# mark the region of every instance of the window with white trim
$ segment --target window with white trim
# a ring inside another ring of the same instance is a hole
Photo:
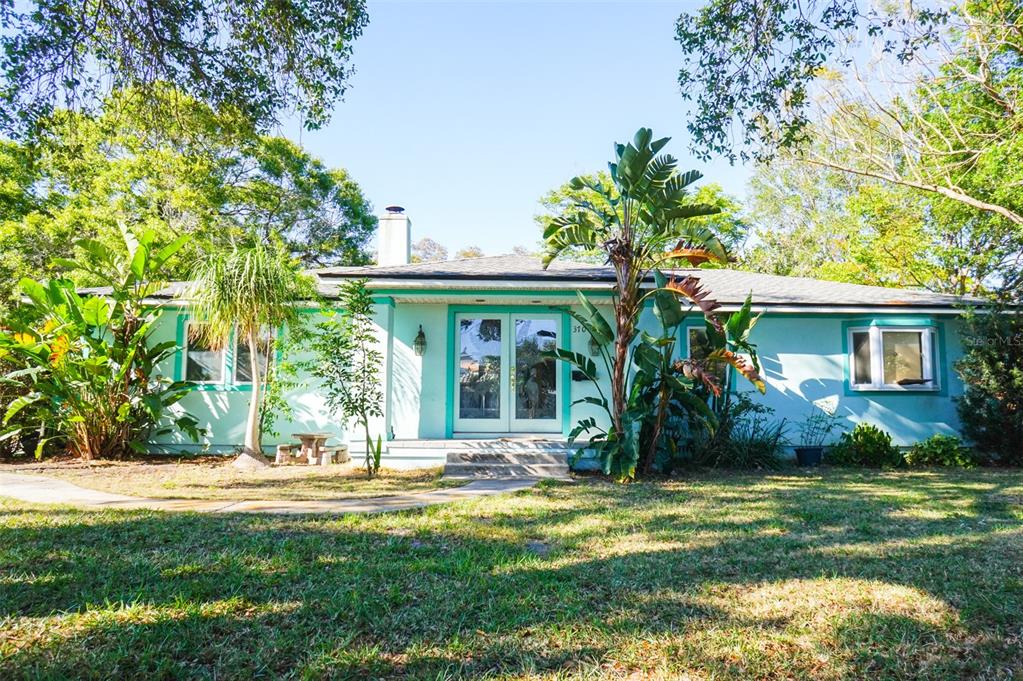
[[[224,348],[215,349],[203,339],[198,327],[203,325],[199,322],[188,322],[185,329],[184,380],[200,384],[219,384],[226,385],[228,375],[233,385],[250,385],[252,381],[251,360],[248,341],[240,337],[236,330],[233,334],[233,352],[229,355]],[[265,379],[268,354],[272,345],[270,331],[265,331],[259,336],[257,351],[260,381]]]
[[[870,326],[849,328],[849,383],[852,390],[935,390],[939,388],[934,365],[935,330],[931,327]]]
[[[186,325],[185,342],[185,365],[184,380],[196,383],[221,383],[224,379],[225,353],[223,349],[215,349],[203,339],[198,328],[202,325],[190,322]]]

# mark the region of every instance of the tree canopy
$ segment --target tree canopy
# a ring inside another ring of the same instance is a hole
[[[344,94],[353,70],[350,61],[354,44],[368,21],[364,0],[314,0],[268,3],[257,0],[204,0],[200,2],[175,2],[168,0],[119,0],[71,2],[60,0],[0,1],[0,131],[25,132],[57,108],[90,112],[114,90],[130,89],[137,94],[130,105],[144,111],[153,127],[167,121],[168,109],[149,96],[164,83],[217,110],[233,110],[263,128],[284,113],[298,111],[307,127],[317,127],[328,121],[333,103]]]
[[[151,229],[163,242],[185,233],[195,237],[170,268],[172,276],[183,277],[196,252],[228,245],[255,236],[264,240],[278,236],[291,256],[306,266],[366,263],[365,247],[377,224],[370,205],[357,185],[344,170],[330,168],[287,139],[260,134],[244,116],[221,114],[194,99],[184,104],[177,93],[163,93],[179,101],[177,112],[157,135],[147,129],[145,113],[119,101],[132,96],[118,93],[116,102],[96,116],[64,111],[53,113],[33,145],[6,142],[0,145],[0,237],[0,273],[5,281],[15,281],[26,273],[61,273],[48,269],[54,255],[67,255],[68,244],[81,235],[107,241],[119,239],[122,227]]]
[[[867,238],[851,238],[847,256],[858,249],[860,254],[842,263],[876,275],[886,268],[895,281],[932,287],[944,277],[955,291],[994,290],[1017,293],[1023,285],[1019,262],[1023,237],[1023,135],[1023,4],[998,0],[938,0],[932,3],[861,4],[852,0],[710,0],[700,11],[680,17],[676,34],[685,51],[679,79],[684,95],[695,102],[695,114],[688,124],[696,153],[787,164],[793,160],[825,170],[809,175],[826,179],[833,170],[852,178],[846,184],[858,198],[847,209],[870,217]]]
[[[454,257],[458,259],[468,259],[484,257],[484,251],[479,247],[474,245],[470,245],[457,250]]]
[[[1008,221],[942,197],[908,188],[807,163],[784,153],[770,163],[758,166],[750,182],[748,217],[754,232],[740,259],[742,268],[781,275],[802,276],[872,285],[921,288],[944,293],[982,295],[1016,290],[1023,249],[1023,235]]]
[[[424,237],[415,242],[412,246],[411,262],[416,263],[422,263],[444,261],[448,259],[448,251],[446,247],[434,240],[428,237]]]

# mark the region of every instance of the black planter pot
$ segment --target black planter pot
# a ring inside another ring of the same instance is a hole
[[[803,446],[801,447],[794,447],[798,465],[812,467],[821,465],[824,446]]]

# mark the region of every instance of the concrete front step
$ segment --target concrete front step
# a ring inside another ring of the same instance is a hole
[[[520,452],[516,451],[486,452],[466,450],[462,451],[448,451],[446,457],[446,464],[522,464],[531,465],[535,464],[566,465],[570,455],[568,451],[550,452]]]
[[[449,463],[445,466],[444,477],[451,479],[508,478],[546,478],[569,479],[569,470],[567,464],[546,464],[542,463],[530,464],[500,463]]]
[[[444,440],[391,440],[386,445],[391,449],[439,450],[454,451],[497,452],[551,452],[572,451],[572,447],[564,440],[522,439],[497,439],[464,440],[460,439]]]

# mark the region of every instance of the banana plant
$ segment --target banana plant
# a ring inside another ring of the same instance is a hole
[[[670,279],[659,271],[729,260],[725,247],[714,234],[691,219],[720,212],[713,206],[688,202],[689,187],[703,176],[697,171],[679,172],[677,159],[661,152],[670,138],[654,140],[651,130],[641,127],[630,144],[616,144],[614,160],[609,165],[611,185],[594,178],[575,177],[570,184],[575,189],[587,188],[601,198],[600,202],[580,200],[545,228],[545,267],[565,253],[578,249],[602,251],[615,276],[612,298],[614,320],[612,326],[586,297],[580,293],[580,310],[571,313],[589,333],[611,380],[606,396],[596,377],[596,366],[589,357],[563,350],[552,354],[572,364],[597,386],[597,397],[583,398],[606,411],[609,427],[605,429],[593,419],[582,420],[570,433],[572,442],[588,433],[588,447],[598,452],[605,473],[617,479],[632,479],[641,460],[641,428],[649,424],[653,442],[646,445],[642,471],[648,471],[665,412],[673,399],[691,403],[693,411],[703,412],[688,393],[696,381],[711,382],[711,374],[705,363],[688,360],[674,366],[674,333],[686,315],[678,305],[680,299],[704,315],[718,345],[712,362],[733,365],[762,389],[755,358],[750,365],[737,352],[755,350],[738,330],[743,323],[738,319],[731,330],[715,316],[718,306],[692,274]],[[648,301],[652,301],[662,324],[660,337],[639,332],[639,318]],[[645,399],[652,391],[657,397],[653,404]]]
[[[187,241],[184,237],[159,248],[151,231],[138,236],[125,235],[125,250],[120,252],[92,239],[76,243],[84,254],[82,261],[62,260],[60,264],[89,272],[110,288],[100,294],[81,296],[69,279],[55,279],[44,283],[25,278],[19,283],[32,323],[14,320],[0,334],[0,354],[14,369],[6,374],[5,381],[18,381],[24,389],[6,405],[2,418],[3,437],[20,437],[25,430],[46,433],[36,441],[35,452],[39,457],[50,440],[61,438],[72,453],[87,459],[122,456],[127,453],[144,451],[149,439],[174,427],[196,440],[200,433],[195,419],[185,413],[170,414],[171,408],[185,395],[188,385],[159,375],[157,366],[169,359],[177,349],[175,342],[150,343],[150,336],[161,311],[147,300],[159,285],[158,277],[167,262]]]

